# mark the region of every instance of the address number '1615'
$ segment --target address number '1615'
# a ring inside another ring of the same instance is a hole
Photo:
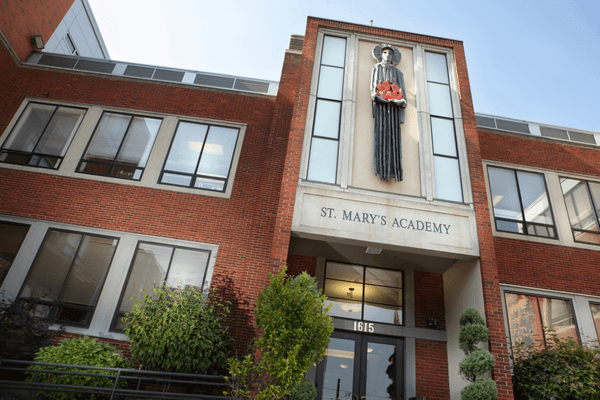
[[[354,331],[365,332],[374,333],[374,324],[372,323],[368,323],[360,321],[354,321]]]

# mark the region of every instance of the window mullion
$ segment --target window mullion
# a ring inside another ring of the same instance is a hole
[[[515,181],[517,188],[517,193],[519,200],[519,202],[521,213],[523,224],[523,232],[525,235],[529,235],[527,227],[527,222],[523,205],[523,201],[522,199],[520,187],[518,174],[516,170],[512,170],[515,176]]]
[[[203,143],[197,162],[196,166],[194,170],[194,174],[190,182],[190,187],[195,187],[195,185],[197,178],[199,174],[198,171],[200,163],[202,159],[203,152],[204,152],[209,134],[212,126],[210,125],[209,125],[206,132]]]
[[[106,176],[111,176],[112,173],[114,169],[115,165],[125,141],[132,125],[134,117],[130,115],[130,119],[128,125],[128,126],[124,134],[118,149],[113,160],[112,159],[111,167],[109,168],[108,175]]]
[[[600,229],[599,222],[600,224],[600,217],[597,213],[596,211],[597,209],[589,186],[589,182],[588,181],[584,181],[586,186],[587,193],[589,198],[592,209],[593,216],[594,214],[596,218],[595,223],[596,223],[596,227]]]
[[[28,164],[30,162],[33,157],[36,153],[37,147],[38,147],[40,142],[46,133],[48,127],[52,121],[59,107],[58,106],[54,106],[55,108],[51,116],[45,126],[33,149],[29,156]]]
[[[171,246],[172,249],[171,254],[169,261],[168,267],[163,281],[163,285],[167,282],[168,278],[175,252],[176,248],[177,247]]]
[[[72,270],[80,250],[83,242],[86,235],[84,234],[80,234],[81,237],[79,243],[75,252],[67,273],[64,280],[60,290],[57,296],[56,302],[60,304],[60,299],[64,291],[70,276],[70,274]]]

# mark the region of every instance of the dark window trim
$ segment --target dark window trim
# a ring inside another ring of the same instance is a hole
[[[16,258],[29,234],[29,230],[31,229],[31,224],[20,223],[9,221],[1,220],[0,218],[0,225],[4,224],[5,225],[11,225],[20,227],[27,228],[27,230],[20,244],[16,254],[15,253],[15,258]],[[5,275],[0,274],[0,288],[4,283],[4,281],[9,272],[12,267],[14,260],[13,260],[7,271]]]
[[[85,328],[89,328],[97,307],[97,304],[93,306],[87,306],[67,305],[58,301],[53,301],[35,300],[35,304],[48,305],[52,307],[47,318],[41,318],[54,324],[58,324]],[[21,295],[32,273],[33,267],[38,259],[46,241],[51,231],[77,234],[82,236],[75,252],[64,281],[57,297],[59,299],[73,266],[76,257],[83,241],[84,235],[112,239],[117,241],[112,255],[105,275],[99,287],[98,301],[100,299],[118,247],[121,238],[113,236],[100,234],[95,234],[84,231],[79,231],[67,229],[53,228],[48,228],[32,262],[16,298],[21,298]],[[91,313],[88,322],[84,323],[78,323],[70,321],[54,319],[59,307],[74,309],[85,309],[89,308]]]
[[[511,168],[504,167],[493,165],[487,165],[486,172],[487,172],[489,193],[492,204],[492,211],[494,219],[494,227],[496,231],[509,233],[526,236],[543,238],[547,239],[558,240],[558,234],[552,203],[550,197],[547,183],[545,173]],[[515,179],[517,194],[519,200],[521,213],[523,220],[517,220],[501,217],[496,217],[493,202],[493,196],[491,183],[489,177],[489,167],[511,171],[512,171]],[[541,175],[543,182],[549,209],[552,217],[553,224],[547,224],[536,222],[526,220],[517,172],[520,171],[526,173]],[[529,234],[527,230],[527,225],[547,227],[552,227],[554,231],[554,236],[541,236],[533,234]],[[523,233],[499,229],[496,221],[504,221],[523,225]]]
[[[0,147],[0,154],[4,153],[22,155],[27,157],[26,163],[22,163],[6,161],[0,161],[0,163],[15,165],[19,165],[28,167],[49,169],[54,170],[58,170],[65,156],[85,117],[89,108],[84,107],[41,102],[35,101],[28,101],[23,109],[14,125],[10,128],[12,129]],[[54,106],[55,108],[51,116],[45,126],[32,151],[30,152],[9,149],[5,147],[6,144],[13,135],[16,135],[15,129],[19,124],[30,104],[37,104],[47,106]],[[81,119],[74,129],[75,133],[62,150],[60,155],[53,155],[44,153],[40,153],[35,151],[39,143],[45,135],[48,127],[60,107],[80,110],[84,111]],[[39,165],[39,159],[37,164],[30,164],[32,158],[37,156],[40,157],[51,157],[59,160],[56,167],[50,167]]]
[[[154,148],[158,135],[164,121],[164,117],[150,116],[139,114],[124,112],[120,112],[112,110],[102,110],[102,113],[95,126],[92,134],[76,168],[74,172],[88,175],[101,176],[117,179],[122,179],[130,181],[141,181],[144,172],[147,166],[147,161],[144,167],[129,165],[117,162],[116,160],[120,153],[122,147],[129,132],[132,123],[135,117],[154,119],[160,121],[160,124],[150,150],[149,154],[149,158]],[[131,117],[118,149],[112,161],[113,162],[90,160],[84,159],[97,132],[98,128],[106,113],[129,116]],[[140,175],[138,179],[123,177],[125,176],[114,176],[110,174],[118,167],[123,168],[127,168],[141,171]],[[83,163],[101,165],[109,165],[108,174],[95,173],[80,171]]]
[[[171,142],[166,156],[165,157],[158,180],[157,184],[172,186],[182,188],[187,188],[197,190],[202,190],[210,192],[219,192],[223,193],[227,191],[230,180],[235,158],[239,143],[241,131],[241,128],[232,126],[185,120],[186,119],[179,119],[175,128]],[[212,127],[221,127],[231,129],[237,129],[237,134],[226,178],[215,177],[203,174],[199,174],[196,172],[203,156],[205,144]],[[167,170],[166,166],[181,122],[199,125],[203,125],[207,126],[207,129],[201,151],[193,173],[187,173],[179,171]],[[211,189],[199,187],[195,187],[195,183],[198,178],[210,179],[223,182],[223,189],[221,190]],[[179,185],[172,183],[162,182],[165,173],[190,177],[190,185]]]
[[[573,318],[578,341],[582,343],[580,330],[572,299],[557,296],[549,295],[543,295],[529,292],[525,292],[516,290],[504,290],[503,299],[506,310],[506,314],[508,329],[508,334],[511,346],[512,344],[512,338],[510,328],[510,319],[508,305],[506,297],[506,294],[525,295],[523,296],[535,297],[542,324],[542,327],[548,326],[543,324],[548,321],[543,321],[542,318],[541,307],[539,301],[540,297],[548,299],[552,299],[564,301],[568,302],[570,307]],[[546,334],[542,328],[542,331],[542,337],[544,341],[544,345],[547,346]]]
[[[201,288],[203,289],[205,284],[212,255],[212,250],[194,248],[185,246],[173,245],[157,242],[139,240],[136,245],[134,253],[129,265],[125,281],[124,282],[122,288],[110,326],[109,331],[112,332],[122,333],[124,330],[116,328],[117,323],[121,317],[122,317],[127,313],[119,311],[119,308],[124,297],[138,253],[141,244],[147,244],[172,248],[172,252],[170,258],[168,267],[165,273],[165,278],[163,281],[163,285],[167,278],[172,265],[173,258],[177,249],[181,249],[197,251],[208,253],[207,261],[204,272],[204,275],[202,279]]]
[[[404,270],[398,270],[389,268],[385,268],[367,265],[350,264],[343,262],[327,259],[325,263],[323,278],[323,294],[325,293],[326,281],[329,280],[340,281],[359,284],[363,286],[363,296],[361,300],[353,300],[353,302],[361,304],[361,313],[362,319],[356,319],[336,316],[334,317],[350,321],[365,321],[377,323],[394,326],[405,326],[406,322],[406,298],[405,300],[406,288],[405,284],[406,275]],[[365,303],[374,304],[378,304],[390,306],[390,304],[381,303],[366,301],[364,299],[364,288],[366,285],[399,289],[402,291],[402,304],[401,308],[402,314],[402,324],[392,324],[378,321],[364,320],[364,311]],[[327,278],[327,266],[329,262],[333,263],[342,264],[350,266],[363,267],[363,282],[359,283],[335,278]],[[369,268],[398,272],[402,273],[402,287],[392,286],[386,286],[370,284],[366,284],[366,269]],[[332,297],[327,296],[327,299],[342,299],[344,298]]]
[[[339,158],[340,148],[339,144],[341,139],[340,134],[343,109],[343,92],[345,85],[345,80],[346,76],[345,71],[345,65],[347,53],[348,37],[325,34],[323,36],[321,50],[318,79],[316,85],[315,100],[309,147],[306,174],[306,181],[315,182],[325,184],[334,185],[338,185]],[[332,183],[308,179],[308,173],[310,170],[310,163],[312,151],[313,138],[317,138],[335,141],[338,143],[335,164],[336,166],[334,175],[335,181]],[[336,139],[314,135],[316,117],[318,102],[319,98],[326,101],[336,102],[340,104],[340,109],[338,125],[337,139]],[[321,70],[323,66],[337,68],[343,70],[341,100],[336,100],[318,96],[318,90],[321,77]],[[344,57],[344,67],[330,65],[322,63],[323,57],[325,37],[331,37],[345,40]]]

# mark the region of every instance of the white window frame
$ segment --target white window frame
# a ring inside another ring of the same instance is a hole
[[[582,343],[591,343],[598,338],[596,334],[595,327],[591,312],[590,303],[600,303],[600,297],[591,296],[567,292],[546,290],[515,285],[500,284],[502,308],[504,318],[505,330],[507,337],[507,342],[510,351],[511,344],[510,339],[510,333],[508,315],[506,307],[505,292],[528,295],[555,298],[570,301],[573,308],[575,323]]]
[[[210,255],[206,271],[206,278],[203,290],[209,290],[212,281],[219,245],[194,242],[116,231],[107,230],[33,219],[0,215],[0,221],[30,225],[30,228],[1,287],[0,291],[6,299],[13,300],[17,297],[22,286],[26,279],[49,229],[58,229],[114,237],[119,239],[114,255],[92,318],[88,328],[65,325],[66,332],[122,340],[128,340],[124,334],[110,331],[111,325],[129,269],[139,241],[210,251]],[[51,329],[58,329],[60,323],[51,325]]]
[[[175,115],[112,107],[94,105],[29,97],[25,99],[0,137],[0,147],[4,144],[29,102],[88,109],[77,130],[58,169],[53,170],[31,166],[0,163],[0,168],[31,171],[80,179],[85,179],[104,182],[200,195],[222,198],[230,198],[232,191],[246,131],[247,125],[243,123],[234,123],[226,121],[204,119],[180,115]],[[191,122],[229,127],[239,129],[238,137],[231,163],[229,176],[225,190],[221,192],[217,191],[160,184],[159,179],[165,161],[179,120]],[[143,174],[139,181],[106,176],[94,175],[76,172],[77,167],[104,111],[129,114],[144,117],[160,118],[163,120],[157,135]]]

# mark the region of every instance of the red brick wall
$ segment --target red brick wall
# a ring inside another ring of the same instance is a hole
[[[597,251],[497,237],[494,239],[499,275],[502,283],[519,285],[543,289],[556,290],[600,296],[600,287],[596,284],[600,279],[600,271],[598,267],[599,254]],[[567,174],[572,173],[600,177],[600,160],[597,149],[593,149],[534,138],[479,131],[483,159],[545,169],[563,171]]]
[[[427,328],[427,318],[434,318],[438,321],[436,329],[441,330],[446,330],[445,319],[443,279],[443,275],[439,274],[415,271],[414,276],[414,282],[415,294],[414,298],[415,304],[415,326],[421,328]]]
[[[75,0],[11,0],[0,2],[0,29],[11,44],[18,57],[21,61],[25,61],[33,51],[33,47],[31,43],[31,37],[34,35],[42,35],[45,44],[47,42]]]
[[[447,351],[445,342],[432,341],[421,339],[416,339],[416,392],[418,397],[422,399],[425,397],[429,400],[446,400],[450,399],[449,384]]]
[[[242,288],[252,303],[268,280],[266,272],[273,268],[272,252],[280,185],[286,148],[286,134],[289,130],[289,97],[294,95],[293,90],[278,97],[246,94],[179,85],[174,85],[70,72],[60,72],[42,68],[18,67],[4,46],[0,45],[0,88],[0,132],[4,131],[26,96],[132,109],[248,124],[230,200],[195,194],[188,194],[156,189],[132,187],[111,182],[103,182],[0,168],[0,214],[47,220],[84,226],[215,244],[220,246],[214,273],[230,276],[235,287]],[[287,256],[287,242],[277,244],[278,259],[285,260]],[[293,56],[290,68],[286,63],[283,79],[293,79]],[[246,341],[249,333],[240,327],[235,331],[240,340]],[[288,224],[279,228],[290,232],[291,219]],[[282,87],[291,86],[289,82],[282,80]]]
[[[315,277],[316,275],[316,264],[317,260],[316,257],[292,254],[288,254],[287,264],[288,268],[288,274],[292,276],[296,276],[301,274],[302,272],[306,271],[310,276]]]

